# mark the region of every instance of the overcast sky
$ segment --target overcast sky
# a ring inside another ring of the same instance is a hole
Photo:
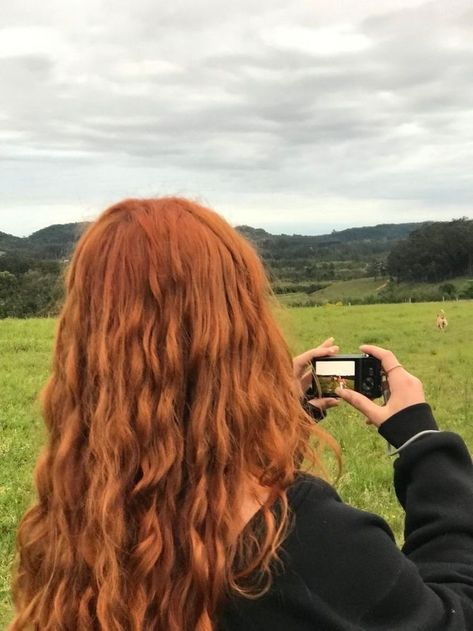
[[[0,231],[23,236],[50,224],[94,219],[103,208],[125,196],[187,195],[216,209],[234,224],[247,224],[278,232],[315,234],[356,225],[473,216],[473,3],[469,0],[238,0],[68,0],[25,0],[2,3],[0,27]]]

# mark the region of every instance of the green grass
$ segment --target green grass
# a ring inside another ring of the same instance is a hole
[[[308,294],[304,292],[291,292],[293,293],[279,294],[276,297],[280,303],[286,306],[290,306],[294,304],[298,304],[299,305],[303,303],[309,303],[310,300],[312,300],[311,296],[315,294]]]
[[[318,304],[342,302],[346,304],[351,301],[360,301],[371,296],[379,296],[387,285],[388,277],[374,279],[364,277],[347,280],[339,280],[331,282],[324,288],[310,294],[304,293],[287,293],[278,295],[279,301],[287,306],[295,305],[299,306],[317,303]],[[435,299],[441,283],[408,283],[404,282],[394,286],[393,291],[399,302],[406,302],[411,298],[415,301],[416,295],[425,297],[430,295],[431,299]],[[473,279],[465,277],[458,277],[447,281],[456,287],[457,293],[465,290]]]
[[[327,287],[318,291],[310,296],[316,299],[320,302],[327,301],[337,301],[349,298],[362,298],[371,294],[376,294],[386,284],[387,279],[360,278],[344,281],[335,281]]]
[[[326,287],[310,294],[303,292],[290,292],[276,296],[281,303],[287,306],[291,306],[295,304],[299,306],[305,303],[310,306],[315,301],[319,304],[357,299],[361,299],[367,296],[378,293],[386,284],[387,279],[358,278],[344,281],[333,281]]]
[[[36,397],[37,393],[47,378],[51,355],[51,351],[55,320],[51,319],[35,319],[23,320],[5,319],[0,321],[0,536],[0,628],[4,629],[10,614],[9,589],[10,581],[9,577],[16,526],[20,517],[32,498],[32,472],[43,434],[43,428]]]
[[[392,348],[406,367],[423,380],[428,399],[442,428],[460,432],[473,450],[473,396],[471,392],[473,385],[473,300],[448,303],[432,303],[283,309],[281,316],[292,351],[296,354],[314,346],[330,335],[335,337],[343,352],[357,352],[359,344],[369,342]],[[53,319],[8,320],[0,320],[0,474],[0,628],[4,629],[11,614],[9,594],[10,572],[17,523],[32,498],[32,472],[43,437],[43,429],[36,396],[48,376],[55,323]],[[339,409],[331,411],[323,426],[339,440],[343,453],[343,472],[337,488],[343,499],[356,506],[382,515],[393,528],[399,542],[402,538],[402,514],[392,490],[392,460],[386,456],[385,444],[374,428],[366,426],[357,412],[342,403]],[[435,329],[435,315],[441,307],[445,308],[450,325],[444,334]]]
[[[452,303],[429,303],[340,307],[296,308],[287,310],[284,319],[286,328],[290,320],[292,330],[290,340],[294,355],[314,346],[332,335],[344,353],[358,352],[360,343],[370,343],[391,348],[408,370],[422,379],[427,398],[442,429],[460,432],[473,452],[473,338],[471,334],[473,319],[473,301],[461,301]],[[344,500],[356,506],[382,515],[394,529],[399,542],[402,538],[402,513],[391,488],[391,459],[386,456],[386,445],[373,427],[367,427],[362,416],[343,402],[338,409],[331,411],[323,426],[338,439],[343,451],[343,472],[337,488]],[[444,333],[437,331],[434,319],[441,306],[445,308],[450,327]]]

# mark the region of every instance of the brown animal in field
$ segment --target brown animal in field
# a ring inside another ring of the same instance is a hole
[[[443,309],[437,314],[436,323],[436,325],[439,331],[445,331],[446,327],[448,326],[448,322]]]

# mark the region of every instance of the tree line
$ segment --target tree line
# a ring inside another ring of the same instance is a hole
[[[389,279],[384,290],[377,297],[366,297],[376,301],[397,302],[404,294],[395,286],[405,282],[443,283],[432,294],[432,289],[417,292],[419,299],[430,299],[456,297],[455,285],[447,281],[455,277],[473,275],[473,220],[462,218],[447,222],[377,226],[372,228],[351,229],[317,237],[307,237],[299,235],[271,235],[265,231],[244,226],[239,229],[258,249],[269,275],[275,293],[301,292],[315,297],[317,291],[335,280],[343,280],[365,276]],[[63,278],[68,261],[78,237],[86,224],[68,224],[60,226],[51,226],[23,239],[0,233],[0,285],[0,318],[10,317],[56,316],[62,303],[64,288]],[[473,298],[473,285],[460,296]]]
[[[387,258],[387,272],[395,281],[438,282],[460,276],[473,275],[473,220],[462,218],[448,222],[439,222],[423,226],[412,232],[406,239],[398,241],[391,250]]]
[[[17,254],[0,255],[0,318],[11,317],[18,317],[22,318],[38,316],[52,316],[57,315],[63,296],[63,273],[64,265],[61,261],[49,260],[36,260]]]

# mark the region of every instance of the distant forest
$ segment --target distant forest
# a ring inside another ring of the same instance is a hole
[[[389,292],[385,292],[385,298],[394,300],[393,285],[407,282],[442,283],[442,292],[452,296],[456,288],[447,282],[452,278],[462,276],[473,276],[473,220],[462,218],[448,222],[389,224],[335,231],[329,234],[314,236],[281,234],[273,235],[262,229],[245,226],[236,227],[240,233],[253,243],[263,260],[275,293],[282,294],[297,292],[313,295],[333,282],[367,277],[387,279]],[[89,223],[82,222],[49,226],[23,238],[0,232],[0,318],[57,315],[63,296],[63,274],[78,239]],[[466,292],[462,297],[473,297],[472,289]]]

